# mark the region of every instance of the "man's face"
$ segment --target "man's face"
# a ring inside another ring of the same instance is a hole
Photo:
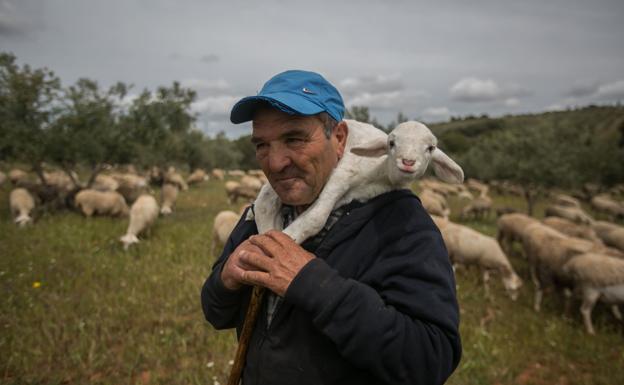
[[[326,138],[321,120],[314,116],[301,116],[291,115],[272,108],[261,108],[254,114],[252,140],[256,147],[256,157],[269,182],[278,195],[282,203],[295,206],[306,206],[310,204],[317,198],[335,166],[343,153],[346,140],[347,130],[346,125],[343,121],[334,129],[330,138]]]

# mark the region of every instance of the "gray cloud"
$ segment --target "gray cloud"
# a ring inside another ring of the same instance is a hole
[[[576,98],[579,98],[593,95],[599,90],[600,84],[594,81],[595,82],[576,82],[566,93],[565,91],[565,96]]]
[[[206,63],[215,63],[219,61],[220,59],[218,55],[214,54],[206,54],[208,55],[203,55],[200,59],[201,62]]]

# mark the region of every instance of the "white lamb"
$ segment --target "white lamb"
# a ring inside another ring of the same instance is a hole
[[[217,245],[224,245],[229,237],[232,231],[240,219],[240,215],[232,211],[228,210],[225,210],[218,213],[214,220],[213,225],[213,233],[211,251],[212,255],[215,255]]]
[[[334,207],[338,207],[353,200],[365,201],[384,192],[404,187],[423,175],[432,160],[436,176],[449,183],[461,183],[463,179],[463,171],[453,160],[437,148],[437,139],[425,125],[414,121],[410,121],[399,124],[389,135],[371,125],[351,120],[346,120],[349,131],[344,155],[335,168],[317,200],[283,231],[297,242],[301,243],[321,230]],[[279,213],[281,204],[277,195],[269,184],[265,184],[255,202],[254,210],[259,232],[263,233],[271,229],[281,229],[282,225]]]
[[[145,194],[140,196],[133,204],[130,210],[130,216],[129,225],[126,234],[120,238],[125,250],[132,244],[139,242],[138,235],[149,230],[158,217],[159,211],[158,204],[153,196]]]
[[[32,222],[32,218],[30,215],[35,206],[35,202],[33,196],[24,188],[17,188],[11,191],[9,199],[11,212],[14,218],[14,222],[21,227],[23,227]]]

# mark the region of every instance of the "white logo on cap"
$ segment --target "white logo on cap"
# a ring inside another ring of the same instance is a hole
[[[316,93],[312,91],[305,87],[301,90],[305,93],[310,94],[314,94]]]

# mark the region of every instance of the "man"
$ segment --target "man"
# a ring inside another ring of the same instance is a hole
[[[454,279],[442,237],[416,196],[407,189],[383,194],[366,202],[353,202],[335,209],[321,233],[300,245],[278,230],[259,235],[250,209],[238,223],[202,289],[202,306],[207,320],[217,329],[236,327],[240,335],[253,284],[265,287],[271,292],[265,299],[249,344],[242,384],[439,384],[444,382],[458,364],[461,352]],[[284,227],[315,201],[344,152],[349,129],[343,119],[344,107],[339,92],[319,74],[302,71],[286,71],[275,76],[266,83],[258,95],[242,99],[232,109],[231,122],[253,121],[252,139],[260,165],[283,205]]]

